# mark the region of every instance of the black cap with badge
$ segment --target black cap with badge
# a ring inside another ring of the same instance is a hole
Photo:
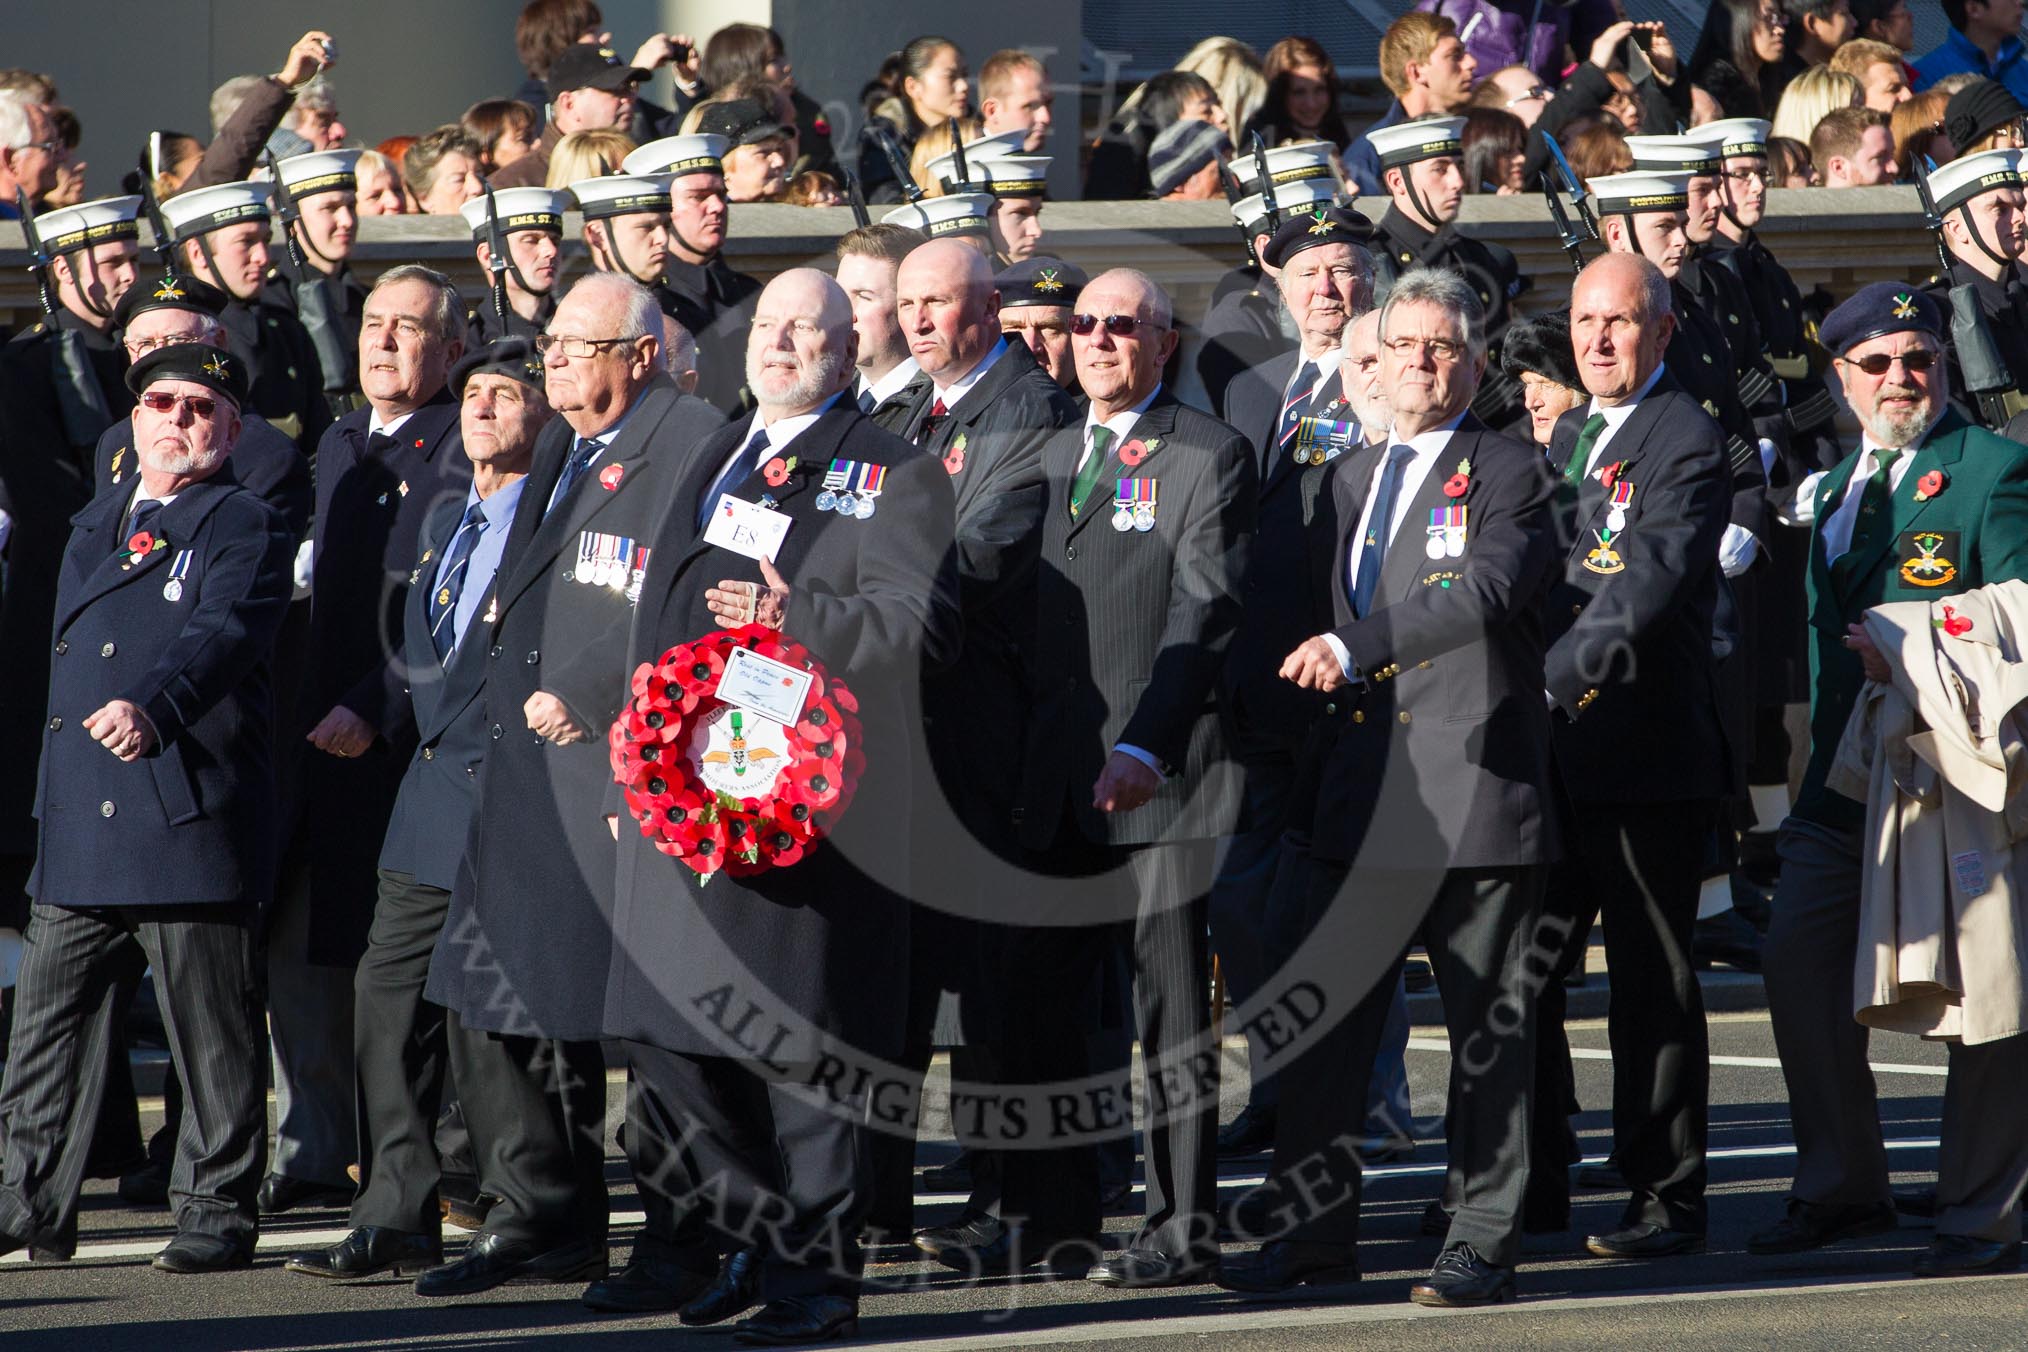
[[[1944,341],[1942,312],[1934,299],[1921,290],[1901,282],[1882,281],[1868,284],[1830,312],[1819,327],[1819,342],[1833,356],[1842,357],[1858,344],[1888,334],[1903,332],[1921,333],[1941,345]]]
[[[229,298],[215,286],[191,277],[170,274],[153,283],[142,281],[129,288],[115,309],[113,318],[116,328],[125,329],[140,314],[155,310],[173,309],[218,318],[229,304]]]
[[[616,93],[632,88],[648,78],[651,72],[629,65],[609,46],[581,42],[571,44],[552,62],[546,84],[547,95],[553,104],[562,93],[581,88],[592,88]]]
[[[248,390],[248,376],[244,364],[230,352],[206,344],[180,343],[157,348],[145,354],[129,368],[124,382],[133,393],[141,394],[153,383],[163,380],[181,380],[206,386],[229,400],[236,409],[244,407]]]
[[[1036,255],[1016,263],[996,275],[995,280],[1002,310],[1024,306],[1053,306],[1068,307],[1074,305],[1088,280],[1084,271],[1075,265],[1053,257]]]
[[[701,134],[724,136],[728,150],[788,136],[792,130],[777,118],[773,110],[754,99],[742,98],[704,104],[695,129]]]
[[[452,369],[449,380],[450,390],[461,399],[471,376],[482,374],[499,375],[517,380],[539,391],[545,391],[545,367],[531,340],[512,336],[498,338],[462,358]]]
[[[1310,248],[1332,244],[1344,244],[1366,247],[1373,238],[1373,225],[1361,213],[1345,208],[1319,207],[1311,211],[1292,214],[1276,231],[1265,248],[1262,261],[1277,269],[1285,268],[1294,255]]]

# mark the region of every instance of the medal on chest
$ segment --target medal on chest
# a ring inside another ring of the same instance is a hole
[[[1435,560],[1462,557],[1467,539],[1468,507],[1462,504],[1431,509],[1425,551],[1428,558]]]
[[[180,551],[173,559],[169,571],[169,576],[163,587],[162,594],[165,600],[172,603],[180,602],[184,593],[184,581],[188,574],[194,558],[194,551],[186,548]]]
[[[1111,524],[1117,532],[1131,531],[1150,532],[1156,524],[1157,491],[1158,479],[1123,478],[1116,481],[1115,507]]]
[[[1611,496],[1607,506],[1606,526],[1610,535],[1616,535],[1626,529],[1635,493],[1635,485],[1630,481],[1620,479],[1613,483],[1610,488]]]

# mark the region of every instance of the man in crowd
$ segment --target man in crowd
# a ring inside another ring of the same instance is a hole
[[[1941,44],[1913,62],[1918,90],[1925,90],[1951,75],[1967,73],[2001,82],[2018,99],[2028,104],[2028,66],[2020,33],[2022,17],[2020,0],[1942,0],[1941,7],[1951,29]]]
[[[60,142],[56,138],[48,108],[17,90],[0,91],[0,219],[19,219],[18,195],[25,194],[33,206],[54,188],[58,180]]]
[[[993,279],[1001,297],[1000,320],[1003,334],[1027,344],[1036,362],[1077,401],[1082,399],[1072,353],[1070,322],[1087,276],[1077,265],[1046,255],[1036,255],[1002,271]]]
[[[98,1072],[112,1030],[115,950],[137,940],[146,954],[189,1100],[170,1194],[178,1234],[153,1260],[163,1272],[191,1273],[250,1267],[258,1225],[255,1197],[267,1149],[259,997],[253,977],[255,912],[268,901],[276,827],[267,656],[288,599],[290,542],[259,498],[224,474],[248,385],[239,359],[208,345],[169,345],[147,355],[130,372],[140,476],[132,492],[106,492],[78,517],[58,582],[49,701],[38,798],[38,861],[27,888],[36,901],[15,996],[17,1013],[0,1100],[0,1247],[68,1257],[75,1249],[79,1186],[106,1077]]]
[[[624,131],[630,126],[639,86],[650,73],[627,63],[610,47],[601,42],[575,42],[564,48],[551,64],[545,86],[548,97],[547,119],[533,151],[495,171],[490,180],[494,188],[544,187],[555,148],[565,135],[584,131],[618,129]]]
[[[378,861],[378,893],[365,951],[356,973],[353,1039],[361,1131],[360,1188],[350,1210],[350,1231],[338,1244],[289,1259],[289,1271],[342,1279],[415,1273],[440,1264],[440,1161],[432,1136],[447,1081],[443,1010],[421,998],[431,956],[443,923],[477,798],[476,776],[492,744],[485,719],[484,684],[491,665],[484,644],[464,642],[494,598],[494,585],[538,435],[553,416],[543,391],[542,366],[528,340],[509,337],[461,359],[451,373],[450,390],[460,408],[459,439],[473,472],[465,498],[439,500],[426,527],[405,605],[402,646],[396,651],[415,735]]]
[[[902,260],[926,239],[920,232],[898,225],[875,223],[849,231],[837,245],[836,279],[852,304],[856,349],[857,378],[854,398],[859,408],[885,430],[900,432],[913,412],[916,397],[926,384],[896,316],[896,276]]]
[[[466,337],[468,353],[476,355],[502,336],[531,340],[544,331],[557,306],[553,292],[562,259],[564,214],[573,204],[569,193],[540,187],[500,189],[466,203],[460,211],[471,230],[476,256],[490,287],[473,308]],[[505,245],[500,291],[491,290],[495,237]],[[505,297],[506,313],[499,312],[495,296]]]
[[[324,390],[334,418],[349,412],[359,389],[357,350],[366,289],[348,266],[357,230],[356,163],[362,151],[333,149],[296,156],[277,162],[278,189],[293,208],[295,220],[284,224],[286,246],[266,273],[261,299],[293,314],[302,322],[315,350],[324,379]],[[312,288],[321,295],[305,295]],[[294,262],[299,251],[303,264]]]
[[[1053,94],[1042,59],[1026,51],[1009,49],[992,53],[978,69],[979,112],[985,137],[996,137],[1016,131],[1027,132],[1017,149],[1024,154],[1038,154],[1046,146],[1053,123]]]
[[[1402,122],[1462,114],[1469,104],[1477,70],[1476,62],[1459,38],[1455,23],[1449,17],[1417,10],[1401,15],[1387,29],[1380,44],[1379,63],[1382,80],[1395,98],[1389,108],[1345,153],[1345,172],[1362,194],[1378,197],[1388,194],[1381,153],[1371,134]]]
[[[1862,39],[1845,42],[1832,56],[1828,64],[1833,71],[1851,75],[1860,82],[1863,91],[1862,104],[1866,108],[1888,115],[1913,96],[1900,50],[1886,42]]]
[[[1808,142],[1819,185],[1827,188],[1868,187],[1892,183],[1896,175],[1893,138],[1886,115],[1868,106],[1834,109],[1817,124]]]
[[[1857,623],[1868,609],[1885,601],[1934,599],[2028,574],[2028,451],[1967,422],[1949,408],[1943,313],[1927,295],[1900,283],[1870,283],[1827,317],[1820,334],[1863,432],[1861,446],[1814,485],[1808,609],[1815,655],[1810,762],[1780,843],[1782,866],[1764,958],[1770,1013],[1794,1124],[1798,1160],[1786,1218],[1748,1240],[1753,1253],[1786,1255],[1895,1227],[1865,1026],[1852,1018],[1866,807],[1825,784],[1847,719],[1865,680],[1887,680],[1888,669]],[[2020,1264],[2024,1086],[2028,1079],[2028,1035],[1975,1045],[1949,1044],[1934,1238],[1914,1266],[1918,1276],[1952,1276],[2015,1270]]]

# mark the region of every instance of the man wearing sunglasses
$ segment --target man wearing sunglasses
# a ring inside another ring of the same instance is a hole
[[[1942,222],[1943,241],[1952,258],[1949,276],[1933,275],[1922,288],[1950,314],[1954,295],[1975,298],[1984,326],[2012,380],[2006,390],[1973,392],[1967,388],[1957,352],[1946,348],[1950,395],[1958,411],[1968,420],[1998,432],[2028,405],[2028,330],[2016,301],[2021,277],[2020,263],[2028,230],[2028,204],[2017,150],[1982,151],[1947,163],[1927,175],[1928,186]],[[1959,315],[1948,322],[1952,326],[1971,317]]]
[[[111,1037],[116,950],[134,939],[146,951],[193,1117],[178,1140],[175,1237],[153,1260],[162,1272],[191,1273],[250,1267],[259,1222],[254,1199],[266,1153],[265,1060],[254,968],[255,913],[270,900],[276,817],[268,656],[288,601],[290,541],[260,498],[222,471],[240,427],[247,372],[234,355],[191,343],[152,351],[129,372],[140,473],[133,486],[103,493],[77,518],[58,587],[38,805],[38,858],[27,890],[36,899],[15,997],[17,1013],[1,1100],[0,1251],[30,1246],[63,1256],[75,1249],[78,1184],[107,1078],[86,1049]]]
[[[1829,788],[1826,781],[1850,713],[1867,680],[1889,680],[1888,667],[1858,625],[1866,610],[1885,602],[1946,598],[1984,585],[2028,576],[2028,450],[1972,425],[1950,407],[1944,314],[1928,295],[1900,283],[1867,285],[1828,316],[1819,332],[1863,432],[1861,447],[1813,485],[1809,594],[1816,677],[1811,710],[1811,754],[1795,807],[1780,836],[1781,871],[1764,958],[1770,1016],[1791,1106],[1798,1152],[1787,1217],[1748,1239],[1753,1253],[1786,1255],[1896,1227],[1864,1027],[1853,1019],[1853,977],[1859,926],[1867,806]],[[2023,1088],[2028,1082],[2028,1038],[1950,1046],[1934,1238],[1914,1266],[1918,1276],[1943,1276],[2014,1270],[2020,1262]]]

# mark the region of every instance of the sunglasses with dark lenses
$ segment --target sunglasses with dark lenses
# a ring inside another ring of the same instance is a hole
[[[1886,375],[1898,360],[1907,371],[1920,374],[1929,370],[1940,360],[1940,354],[1927,349],[1918,349],[1894,355],[1875,353],[1860,359],[1843,358],[1846,363],[1856,367],[1869,376],[1877,377]]]
[[[1143,327],[1154,328],[1152,321],[1144,321],[1133,315],[1111,314],[1102,317],[1082,313],[1071,316],[1070,331],[1077,336],[1090,336],[1101,324],[1109,335],[1122,338],[1130,336]]]
[[[196,417],[206,419],[212,417],[216,409],[216,401],[211,398],[202,396],[178,396],[159,391],[148,391],[141,395],[141,403],[150,410],[159,413],[171,413],[181,404],[187,405]]]

